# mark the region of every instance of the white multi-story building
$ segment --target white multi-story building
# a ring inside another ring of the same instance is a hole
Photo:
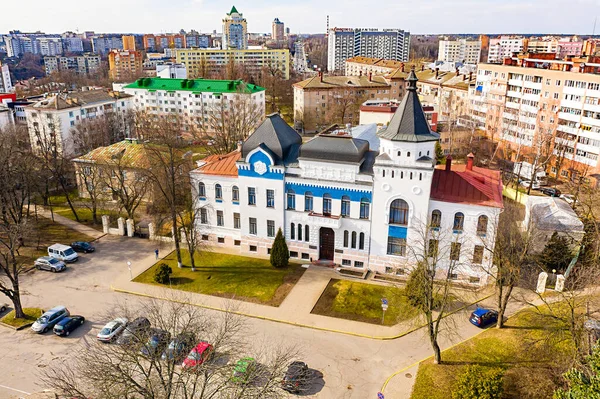
[[[447,38],[439,41],[438,61],[451,62],[460,62],[468,64],[476,64],[480,61],[481,51],[481,41],[475,41],[463,39],[453,40],[449,40]]]
[[[191,174],[193,194],[201,210],[197,222],[198,231],[215,246],[237,248],[240,253],[268,255],[279,227],[284,232],[291,258],[401,275],[413,268],[418,259],[436,251],[440,275],[452,265],[451,278],[465,283],[485,284],[492,267],[492,260],[483,243],[494,243],[497,222],[502,206],[502,184],[499,172],[475,167],[471,156],[467,165],[452,165],[451,158],[443,167],[435,167],[434,152],[439,136],[430,130],[416,92],[416,76],[412,72],[408,78],[407,93],[388,126],[370,140],[354,138],[351,134],[321,134],[306,142],[277,114],[271,114],[237,150],[228,154],[210,156]]]
[[[26,53],[30,53],[43,56],[52,55],[61,55],[63,51],[62,37],[58,35],[48,35],[41,33],[22,33],[15,31],[9,35],[5,36],[5,40],[7,48],[8,57],[19,57]]]
[[[399,29],[386,29],[380,30],[376,29],[348,28],[331,28],[328,32],[328,71],[343,71],[345,68],[345,61],[350,58],[358,56],[384,59],[398,61],[408,61],[409,55],[410,37],[410,33]]]
[[[5,93],[12,92],[14,89],[11,79],[8,65],[0,63],[0,93]]]
[[[156,76],[161,78],[174,79],[187,79],[187,70],[185,64],[169,63],[162,64],[156,64]]]
[[[502,37],[490,39],[487,63],[503,63],[504,58],[511,57],[514,53],[518,53],[522,52],[525,46],[525,41],[522,37],[500,36]]]
[[[53,148],[58,152],[70,155],[74,153],[74,142],[71,129],[78,123],[86,119],[92,119],[110,112],[125,116],[125,114],[131,107],[132,96],[122,93],[103,90],[86,90],[84,91],[57,94],[44,98],[29,105],[25,106],[25,114],[31,145],[34,152],[38,152]]]

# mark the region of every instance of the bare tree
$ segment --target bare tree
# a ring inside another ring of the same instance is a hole
[[[206,205],[199,205],[200,201],[197,200],[197,195],[186,195],[182,205],[178,210],[178,215],[179,225],[185,236],[185,242],[187,246],[190,257],[190,264],[192,271],[195,271],[195,265],[196,267],[194,256],[199,253],[203,247],[201,237],[205,232],[199,230],[199,217],[202,208],[206,208]]]
[[[131,111],[123,112],[108,112],[93,119],[85,118],[70,129],[70,134],[74,154],[84,154],[96,148],[107,146],[118,142],[128,137],[132,133],[135,114]]]

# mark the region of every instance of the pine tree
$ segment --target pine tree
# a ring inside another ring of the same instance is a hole
[[[446,156],[445,156],[441,145],[439,141],[438,140],[435,144],[435,152],[436,164],[445,164],[446,160]]]
[[[289,260],[289,251],[284,237],[281,228],[279,228],[271,249],[270,262],[274,267],[278,268],[287,267]]]
[[[566,238],[556,232],[554,232],[543,251],[539,256],[539,260],[543,268],[548,272],[555,270],[559,273],[564,273],[572,259],[573,255],[571,248]]]

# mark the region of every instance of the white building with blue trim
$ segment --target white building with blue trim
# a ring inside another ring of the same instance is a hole
[[[502,206],[502,185],[499,172],[473,166],[473,157],[464,165],[452,165],[450,158],[445,166],[435,166],[434,155],[438,135],[430,130],[416,91],[416,77],[413,71],[408,78],[407,93],[389,125],[377,133],[377,137],[355,137],[349,132],[321,134],[304,143],[301,136],[276,114],[269,115],[239,149],[228,154],[210,156],[201,162],[199,168],[191,172],[193,191],[201,208],[198,227],[214,245],[238,248],[241,254],[268,254],[278,228],[284,231],[292,260],[296,259],[359,268],[366,268],[384,273],[406,274],[427,248],[448,248],[447,260],[455,265],[451,278],[464,283],[485,284],[492,265],[490,253],[483,248],[495,240],[495,228]],[[369,143],[378,143],[379,148],[371,148]]]

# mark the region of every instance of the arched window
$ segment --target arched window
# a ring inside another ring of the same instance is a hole
[[[346,230],[344,231],[343,240],[343,246],[347,248],[349,244],[349,234],[348,230]]]
[[[295,191],[291,189],[290,188],[287,192],[287,209],[291,210],[295,210],[295,200],[296,196],[295,195]]]
[[[344,195],[341,199],[341,216],[350,216],[350,211],[351,201],[349,196]]]
[[[295,223],[291,223],[290,234],[290,239],[293,240],[295,239]]]
[[[362,231],[359,235],[359,250],[364,250],[364,247],[365,235]]]
[[[215,187],[215,198],[218,199],[222,199],[222,186],[220,184],[216,184]]]
[[[453,227],[454,232],[461,232],[463,231],[464,221],[464,214],[460,212],[456,212],[458,213],[455,213]]]
[[[395,172],[393,169],[392,172],[390,173],[392,173],[391,177],[394,178],[395,176]]]
[[[323,214],[326,215],[331,215],[332,203],[331,195],[327,193],[323,195]]]
[[[305,201],[304,199],[305,205],[305,211],[312,211],[313,209],[313,196],[312,192],[308,191],[304,194]]]
[[[394,224],[407,225],[408,221],[409,207],[406,201],[401,199],[397,199],[392,202],[390,206],[389,219],[389,224]]]
[[[480,215],[478,219],[477,228],[477,235],[481,236],[485,236],[487,232],[488,221],[488,217],[484,215]]]
[[[431,221],[430,223],[432,228],[440,228],[441,224],[441,215],[442,217],[441,211],[437,210],[432,211],[431,217]]]
[[[298,232],[297,237],[299,241],[302,241],[302,225],[300,224],[298,224]]]
[[[408,152],[407,153],[407,157],[410,157],[410,154],[412,153]]]
[[[305,225],[305,233],[304,238],[306,242],[309,242],[310,240],[310,230],[309,225]]]
[[[369,219],[370,213],[370,201],[366,198],[362,198],[360,204],[360,218],[363,219]]]
[[[401,156],[401,151],[398,151],[397,154],[397,156]]]
[[[206,196],[206,192],[205,185],[203,182],[199,182],[198,187],[198,196],[202,198],[205,198]]]
[[[356,247],[357,239],[357,235],[355,231],[352,232],[351,244],[351,248],[355,249]]]
[[[237,202],[239,202],[239,189],[237,186],[233,186],[232,189],[232,201]]]

